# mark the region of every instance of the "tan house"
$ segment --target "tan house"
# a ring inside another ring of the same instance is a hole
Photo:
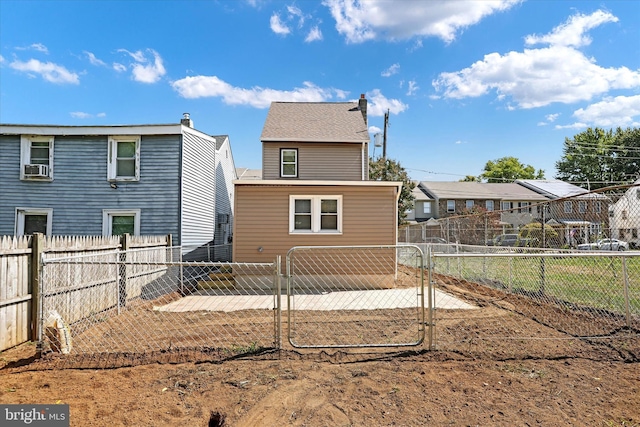
[[[395,245],[397,241],[397,205],[402,182],[368,181],[368,163],[369,135],[367,127],[367,101],[363,94],[359,102],[323,103],[272,102],[261,136],[262,146],[262,180],[235,180],[235,211],[233,257],[234,262],[273,262],[279,254],[283,259],[292,247],[301,246]]]

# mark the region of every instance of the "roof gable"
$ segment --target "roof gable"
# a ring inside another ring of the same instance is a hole
[[[325,142],[361,143],[369,141],[369,134],[365,120],[357,102],[334,103],[316,102],[303,103],[295,102],[272,102],[261,135],[261,141],[266,142],[274,141]]]

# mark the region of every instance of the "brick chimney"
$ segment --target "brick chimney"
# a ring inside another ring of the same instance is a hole
[[[182,125],[187,126],[191,128],[193,128],[193,122],[190,118],[190,113],[183,113],[183,117],[180,122]]]
[[[365,94],[361,94],[358,105],[358,108],[361,112],[363,116],[365,123],[365,125],[368,125],[367,118],[367,101],[365,97]]]

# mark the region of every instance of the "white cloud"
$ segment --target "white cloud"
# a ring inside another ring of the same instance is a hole
[[[147,52],[153,56],[153,62],[150,62],[147,58],[144,52],[139,50],[135,52],[131,52],[125,49],[120,49],[117,51],[126,53],[135,61],[130,65],[132,69],[132,77],[135,81],[149,84],[158,82],[166,73],[161,56],[154,49],[147,49]],[[123,65],[115,63],[113,66],[116,71],[123,71]]]
[[[86,119],[96,117],[101,118],[106,117],[106,113],[99,113],[94,115],[89,113],[83,112],[71,112],[70,114],[73,118],[82,119]]]
[[[84,51],[83,53],[87,56],[91,64],[97,66],[106,66],[106,63],[96,57],[92,52]]]
[[[273,32],[280,35],[287,35],[292,31],[283,23],[278,15],[274,13],[271,17],[270,20],[270,27]]]
[[[581,129],[586,128],[589,126],[587,124],[583,123],[573,123],[575,124],[565,125],[557,125],[553,128],[560,130],[561,129]]]
[[[398,73],[400,68],[400,65],[397,63],[395,63],[385,70],[381,72],[381,76],[386,77],[390,77],[390,76]]]
[[[465,28],[478,23],[485,17],[497,12],[509,9],[522,0],[498,0],[488,1],[462,0],[456,1],[374,0],[359,1],[355,0],[324,0],[323,4],[328,7],[336,23],[336,30],[346,38],[347,42],[358,43],[373,39],[380,38],[392,40],[434,36],[440,38],[448,43],[456,39],[457,34]]]
[[[1,55],[0,56],[0,64],[4,63],[5,61],[4,57]]]
[[[532,37],[530,41],[540,42],[546,40],[557,44],[538,49],[525,49],[521,52],[510,52],[504,55],[493,53],[485,55],[483,59],[460,71],[442,73],[432,83],[437,92],[441,92],[444,97],[458,99],[482,96],[495,89],[499,101],[508,98],[514,101],[518,108],[532,108],[544,106],[555,102],[566,103],[590,100],[613,89],[630,89],[640,87],[640,72],[631,70],[625,67],[615,68],[603,68],[579,51],[567,44],[584,43],[585,37],[579,32],[593,27],[596,23],[610,22],[613,18],[598,11],[590,17],[580,16],[580,26],[569,19],[570,24],[565,24],[555,29],[548,35]],[[510,109],[516,108],[509,104]]]
[[[88,113],[82,112],[71,112],[70,114],[73,118],[84,119],[92,117],[92,115]]]
[[[9,64],[10,67],[18,71],[24,72],[31,76],[35,75],[39,75],[44,79],[52,83],[63,84],[79,84],[79,78],[78,74],[68,70],[63,66],[49,62],[42,62],[35,59],[24,62],[15,60]]]
[[[305,17],[301,10],[298,7],[294,6],[287,6],[287,10],[291,19],[296,18],[298,19],[298,28],[302,28],[303,24],[304,26]]]
[[[309,42],[318,41],[323,39],[323,36],[321,31],[318,26],[314,26],[309,32],[306,38],[305,37],[305,42]]]
[[[375,89],[367,94],[368,101],[367,112],[367,116],[383,116],[388,111],[396,115],[408,109],[408,105],[396,99],[388,99],[381,93],[379,89]]]
[[[539,121],[537,125],[540,126],[545,126],[551,123],[555,122],[560,115],[561,114],[557,113],[555,114],[549,114],[545,116],[545,121],[540,122]]]
[[[586,32],[602,24],[612,22],[618,22],[618,18],[607,12],[599,10],[590,15],[586,15],[578,14],[571,17],[564,23],[553,29],[551,33],[542,36],[530,35],[525,38],[526,45],[547,44],[554,46],[566,46],[579,47],[591,44],[591,39]]]
[[[382,131],[379,127],[375,126],[371,126],[368,128],[368,132],[371,134],[375,135],[377,133],[383,132]]]
[[[619,96],[606,98],[602,101],[577,110],[573,114],[579,121],[589,123],[593,126],[604,127],[617,127],[638,126],[640,122],[640,95],[632,96]]]
[[[320,102],[329,100],[335,97],[344,97],[344,91],[328,88],[321,88],[309,82],[304,82],[303,87],[295,88],[290,91],[285,91],[259,87],[243,88],[235,87],[215,76],[195,76],[184,78],[173,82],[172,86],[183,98],[219,97],[228,105],[246,105],[258,108],[268,108],[272,101],[299,102]]]
[[[17,47],[14,49],[19,50],[33,50],[47,54],[48,54],[48,48],[44,45],[40,43],[35,43],[25,47]]]
[[[125,72],[127,69],[125,65],[119,63],[115,63],[115,61],[112,65],[113,69],[118,72]]]
[[[408,82],[408,89],[406,94],[409,96],[414,95],[417,91],[419,88],[416,81],[414,80],[412,80]]]

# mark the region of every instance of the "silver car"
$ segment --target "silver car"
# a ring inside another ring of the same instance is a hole
[[[594,243],[579,244],[577,247],[578,250],[591,250],[614,251],[624,251],[629,249],[629,243],[615,239],[605,238],[607,239],[601,239]]]

